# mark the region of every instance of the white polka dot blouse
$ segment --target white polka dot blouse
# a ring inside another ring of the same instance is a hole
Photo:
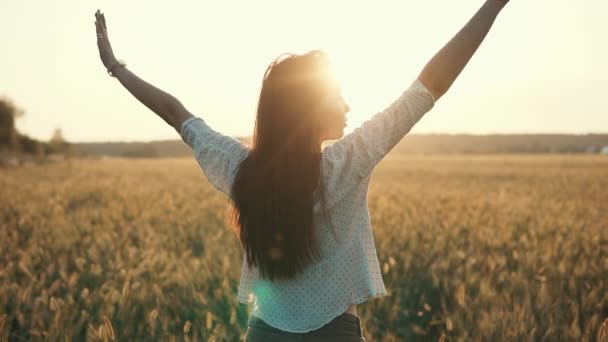
[[[368,188],[372,172],[381,160],[435,104],[433,96],[420,80],[416,79],[395,101],[339,140],[322,150],[321,173],[326,188],[328,216],[322,214],[319,195],[315,191],[314,221],[318,234],[322,258],[308,266],[301,274],[290,280],[274,281],[259,278],[256,267],[249,268],[244,255],[237,298],[239,302],[253,305],[252,315],[260,318],[270,325],[284,331],[302,333],[320,328],[344,312],[350,304],[360,304],[370,299],[387,295],[381,273],[373,236],[367,200]],[[195,158],[212,186],[227,196],[231,196],[231,185],[241,161],[246,157],[251,148],[234,138],[222,134],[212,129],[200,118],[195,116],[183,121],[180,132],[183,141],[192,148]]]

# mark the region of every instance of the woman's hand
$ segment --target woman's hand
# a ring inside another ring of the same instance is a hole
[[[106,69],[113,65],[117,62],[111,47],[108,36],[106,24],[105,17],[98,9],[95,15],[95,22],[97,37],[97,43],[101,60],[104,65]]]

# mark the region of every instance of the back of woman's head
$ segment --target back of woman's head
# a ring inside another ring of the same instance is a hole
[[[324,52],[316,50],[302,55],[289,54],[279,56],[265,72],[257,110],[252,150],[240,166],[233,185],[233,221],[236,225],[240,240],[245,249],[248,265],[257,266],[261,276],[271,279],[293,277],[320,254],[313,224],[313,192],[319,186],[322,199],[324,198],[320,169],[322,117],[318,108],[324,97],[336,85],[330,72],[328,58]]]
[[[330,71],[328,56],[324,51],[314,50],[305,54],[283,54],[270,64],[265,73],[259,99],[254,136],[255,149],[265,152],[270,151],[280,153],[277,143],[284,144],[290,144],[295,148],[300,148],[304,151],[310,151],[319,149],[322,124],[321,112],[317,109],[327,94],[338,87]]]

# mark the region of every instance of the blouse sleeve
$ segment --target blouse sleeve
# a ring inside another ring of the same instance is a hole
[[[330,184],[349,182],[355,183],[370,176],[374,168],[381,160],[411,129],[421,118],[424,114],[433,108],[435,101],[431,93],[420,80],[416,79],[395,101],[382,111],[376,114],[350,133],[323,150],[323,159],[324,167],[332,174],[328,175]]]
[[[184,142],[192,148],[195,158],[209,181],[215,188],[232,199],[231,188],[232,184],[241,161],[248,155],[249,149],[246,144],[232,137],[224,135],[210,128],[205,121],[199,117],[194,116],[185,120],[181,125],[180,134]]]

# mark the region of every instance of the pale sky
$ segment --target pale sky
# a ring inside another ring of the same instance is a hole
[[[56,127],[61,127],[67,141],[145,141],[161,139],[179,139],[177,132],[135,99],[118,81],[107,74],[97,51],[93,13],[99,8],[105,13],[109,35],[115,53],[138,76],[177,97],[193,114],[201,117],[213,128],[227,135],[248,136],[252,134],[256,107],[262,76],[268,64],[282,52],[304,52],[320,48],[329,52],[351,108],[346,134],[394,100],[417,76],[427,62],[470,18],[482,4],[484,0],[354,1],[273,1],[267,0],[245,1],[38,1],[0,1],[0,94],[12,98],[27,114],[16,122],[19,130],[37,139],[48,140]],[[512,0],[499,16],[487,37],[452,87],[418,123],[410,133],[608,133],[608,0]]]

